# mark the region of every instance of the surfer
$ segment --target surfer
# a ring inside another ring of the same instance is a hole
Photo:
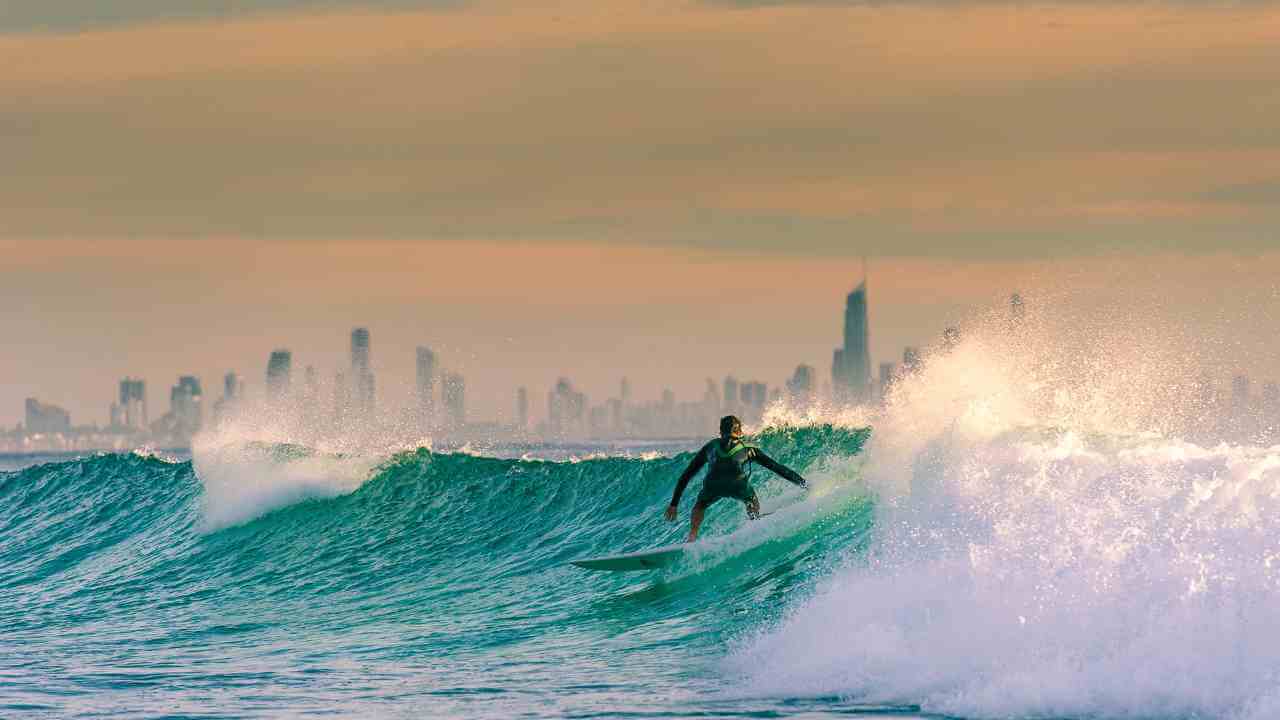
[[[706,464],[709,468],[691,514],[691,527],[686,543],[696,540],[706,509],[721,498],[729,497],[743,501],[750,519],[758,519],[760,512],[759,500],[749,482],[747,466],[753,462],[763,466],[774,473],[803,488],[807,486],[805,479],[796,472],[773,460],[758,448],[744,443],[741,422],[736,416],[728,415],[720,420],[720,437],[709,442],[700,449],[678,480],[670,505],[666,509],[665,516],[668,521],[676,521],[679,501],[686,487],[695,474]]]

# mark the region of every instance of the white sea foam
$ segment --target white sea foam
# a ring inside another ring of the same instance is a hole
[[[374,474],[375,469],[397,452],[431,446],[431,438],[421,436],[410,426],[398,427],[388,423],[371,423],[361,429],[331,427],[325,423],[309,423],[305,414],[295,408],[273,412],[258,408],[242,408],[240,413],[201,435],[193,441],[192,459],[195,472],[204,487],[201,503],[206,530],[214,530],[249,521],[266,513],[304,500],[334,497],[354,491]]]
[[[868,702],[921,704],[928,710],[972,717],[1226,717],[1255,720],[1280,716],[1280,447],[1265,443],[1188,440],[1202,410],[1190,396],[1198,370],[1167,343],[1116,344],[1113,332],[1075,335],[976,327],[963,344],[898,384],[874,427],[864,479],[880,496],[872,551],[853,558],[778,626],[740,643],[727,661],[753,695],[844,695]]]
[[[296,450],[292,447],[249,443],[201,447],[193,456],[194,469],[203,485],[201,504],[206,530],[215,530],[249,521],[273,510],[308,499],[335,497],[355,490],[369,477],[382,458],[366,455],[342,455]]]

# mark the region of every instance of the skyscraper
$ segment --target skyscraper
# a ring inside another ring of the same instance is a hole
[[[351,334],[351,367],[352,377],[355,384],[355,401],[358,410],[367,415],[372,413],[375,405],[376,390],[374,375],[370,366],[370,334],[366,328],[355,328]]]
[[[887,397],[888,393],[891,388],[894,381],[896,368],[894,362],[882,362],[879,366],[879,378],[878,397],[881,402]]]
[[[290,350],[280,349],[272,352],[269,359],[266,374],[266,390],[268,403],[277,407],[288,400],[291,390],[291,376],[292,358]]]
[[[347,419],[351,404],[351,388],[345,373],[338,370],[335,374],[333,389],[333,420],[340,428]]]
[[[815,370],[810,366],[803,364],[797,367],[786,384],[790,403],[797,408],[804,408],[812,404],[815,399]]]
[[[458,430],[464,428],[466,422],[465,401],[465,382],[462,375],[446,371],[442,376],[442,398],[448,427],[453,430]]]
[[[844,318],[844,345],[835,351],[833,356],[832,387],[835,400],[840,403],[866,403],[870,398],[870,368],[868,307],[866,285],[863,281],[847,296]]]
[[[732,414],[738,411],[739,401],[740,395],[739,384],[736,378],[732,376],[728,376],[723,380],[722,411],[725,414]]]
[[[586,416],[587,402],[584,394],[575,390],[569,379],[562,376],[548,396],[548,430],[553,435],[560,436],[583,432]]]
[[[126,427],[138,430],[146,428],[149,422],[147,409],[145,385],[144,380],[125,377],[119,383],[119,405],[122,423]]]
[[[516,408],[515,421],[517,429],[521,431],[527,430],[528,426],[528,421],[529,401],[527,387],[522,386],[518,388],[516,396]]]
[[[25,402],[25,432],[30,433],[51,433],[66,432],[70,430],[71,424],[69,413],[61,407],[42,403],[34,398],[27,398]]]
[[[748,421],[755,422],[762,417],[764,407],[767,401],[768,389],[766,384],[758,381],[749,381],[741,384],[740,389],[740,411]]]
[[[171,408],[170,412],[174,423],[175,432],[180,435],[188,437],[198,432],[202,428],[203,420],[202,389],[198,378],[191,376],[180,376],[177,384],[171,388]]]
[[[418,346],[416,350],[416,392],[419,418],[422,423],[429,426],[433,423],[435,412],[435,381],[437,361],[435,353],[427,347]]]
[[[704,392],[703,401],[704,411],[710,415],[718,415],[721,410],[721,404],[720,391],[715,381],[711,378],[707,378]]]
[[[1262,417],[1268,438],[1273,442],[1280,440],[1280,385],[1274,382],[1268,382],[1263,386],[1261,402]]]
[[[300,405],[303,411],[308,414],[315,412],[320,400],[320,383],[317,369],[311,365],[307,365],[304,369],[304,378],[301,401]]]
[[[370,348],[370,335],[367,328],[358,327],[351,331],[351,368],[356,371],[369,370]]]
[[[239,375],[234,372],[228,372],[224,377],[224,385],[223,396],[214,405],[214,425],[220,425],[228,420],[235,410],[243,394],[243,382]]]
[[[228,372],[224,377],[224,392],[223,397],[225,400],[232,401],[239,399],[243,392],[243,382],[239,375],[234,372]]]

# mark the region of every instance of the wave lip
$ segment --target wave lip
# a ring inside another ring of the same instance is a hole
[[[304,500],[333,498],[356,490],[385,459],[378,456],[321,452],[300,445],[238,442],[196,448],[192,461],[194,469],[204,488],[200,502],[206,530],[213,531],[252,520],[269,512]]]

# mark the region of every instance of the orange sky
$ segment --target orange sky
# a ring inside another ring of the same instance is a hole
[[[801,360],[827,371],[839,329],[840,305],[866,253],[876,269],[873,328],[881,358],[933,337],[941,326],[1019,286],[1057,291],[1066,277],[1125,303],[1138,294],[1194,297],[1262,323],[1275,318],[1250,308],[1274,291],[1280,193],[1280,7],[1266,3],[1214,7],[1177,3],[780,3],[757,7],[712,2],[598,3],[575,0],[551,4],[370,2],[314,13],[274,0],[260,13],[197,15],[198,2],[134,3],[135,12],[107,18],[90,6],[17,0],[0,35],[0,318],[10,341],[0,359],[0,424],[14,423],[28,394],[68,405],[78,420],[103,421],[116,379],[127,372],[147,375],[156,412],[179,372],[199,372],[210,389],[227,368],[258,384],[268,351],[281,344],[329,373],[340,364],[351,325],[369,325],[386,378],[409,378],[413,344],[430,343],[474,380],[473,403],[485,417],[507,411],[517,381],[540,391],[560,372],[573,372],[599,398],[625,373],[641,388],[669,382],[687,396],[699,393],[703,376],[730,370],[776,383]],[[764,340],[707,328],[741,316],[770,329]],[[1250,338],[1277,335],[1266,326],[1245,328]]]

